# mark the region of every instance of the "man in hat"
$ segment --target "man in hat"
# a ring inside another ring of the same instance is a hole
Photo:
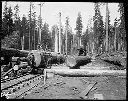
[[[20,58],[18,58],[16,62],[16,63],[13,68],[15,78],[17,76],[17,72],[19,68],[20,62]]]

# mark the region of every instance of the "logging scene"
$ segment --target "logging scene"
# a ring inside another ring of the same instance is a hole
[[[1,97],[4,101],[4,99],[72,99],[95,100],[126,100],[126,71],[127,49],[126,35],[125,22],[125,3],[89,2],[24,2],[2,1],[2,19],[1,42],[1,49],[0,53],[1,57]]]

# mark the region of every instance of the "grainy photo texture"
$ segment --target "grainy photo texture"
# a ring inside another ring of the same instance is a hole
[[[1,49],[0,53],[1,59],[1,96],[2,100],[9,99],[70,99],[97,100],[126,100],[126,71],[127,49],[126,34],[125,23],[124,3],[104,2],[39,2],[7,1],[2,1],[2,12]]]

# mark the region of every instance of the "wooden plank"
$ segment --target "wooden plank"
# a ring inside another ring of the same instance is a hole
[[[7,72],[2,75],[4,77],[5,76],[13,70],[13,68],[11,68],[11,69],[7,71]]]
[[[81,92],[79,96],[81,96],[79,97],[84,99],[85,97],[85,95],[86,97],[89,92],[94,86],[97,82],[95,82],[90,84],[89,84],[84,91]]]

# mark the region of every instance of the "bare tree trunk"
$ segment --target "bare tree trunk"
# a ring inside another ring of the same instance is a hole
[[[35,49],[35,25],[34,27],[34,51]]]
[[[59,31],[59,53],[61,53],[61,13],[59,13],[59,18],[60,16],[59,22],[60,26]]]
[[[115,30],[114,41],[114,49],[116,53],[116,38],[117,30],[115,25]]]
[[[24,34],[22,38],[21,38],[22,50],[24,50]]]
[[[67,40],[67,26],[66,29],[66,37],[65,48],[66,56],[67,54],[67,43],[68,45]]]
[[[55,52],[58,52],[58,37],[57,32],[57,28],[55,28]]]
[[[94,54],[94,40],[92,43],[92,54]]]
[[[120,51],[120,46],[121,46],[119,41],[118,44],[118,51]]]
[[[108,52],[108,3],[106,3],[106,52]]]
[[[78,40],[78,50],[80,48],[81,44],[81,37],[79,35]]]
[[[30,3],[30,16],[29,29],[29,50],[31,50],[31,40],[30,36],[31,32],[31,27],[30,29],[31,25],[31,1]]]
[[[80,39],[80,47],[82,45],[81,42],[81,36]]]

